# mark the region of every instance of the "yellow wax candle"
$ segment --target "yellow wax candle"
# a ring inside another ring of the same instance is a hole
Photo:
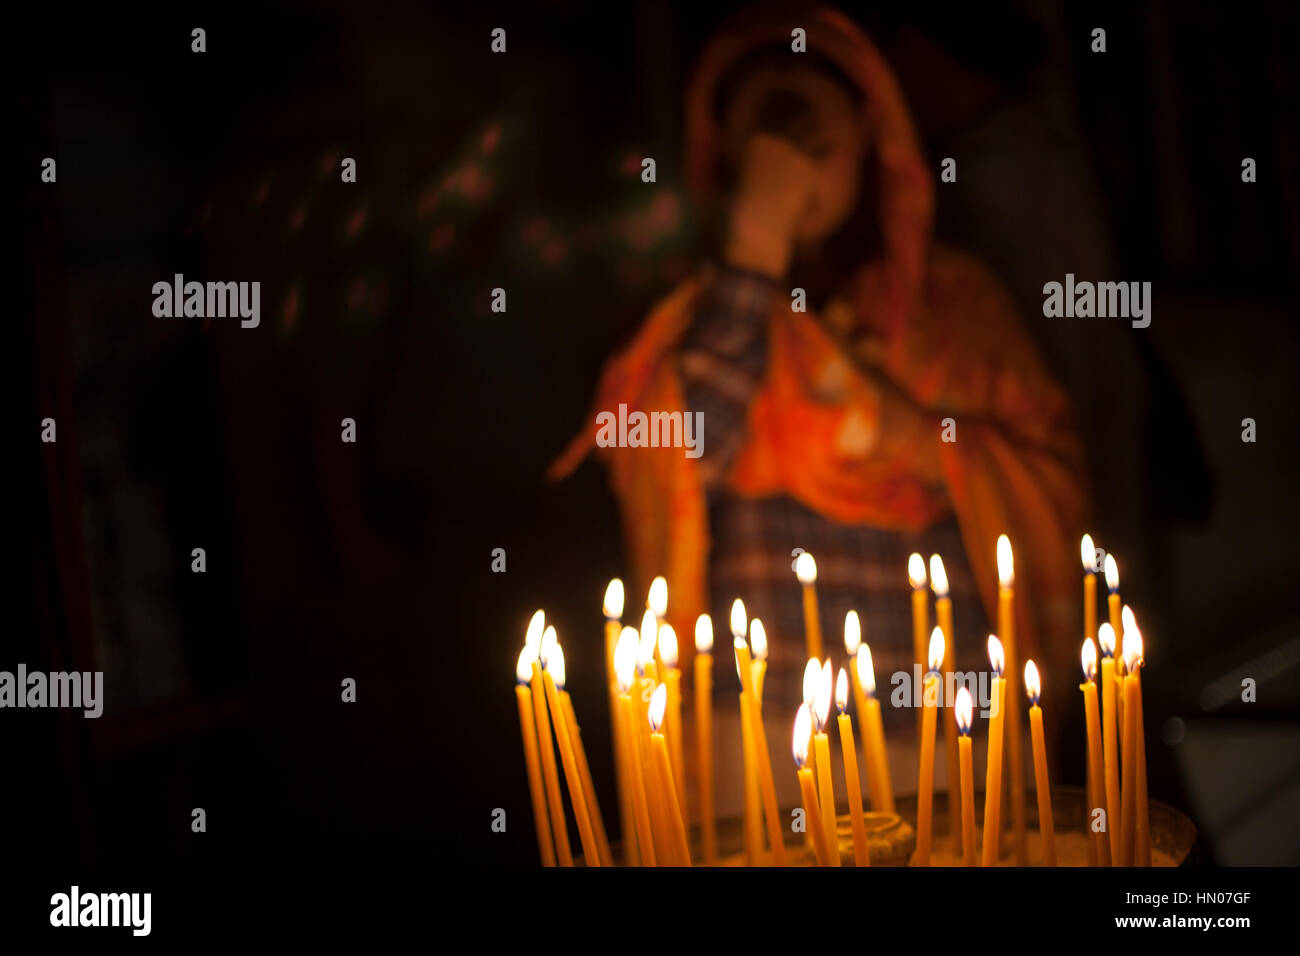
[[[755,866],[759,864],[763,845],[762,830],[763,824],[758,782],[757,755],[753,739],[750,713],[751,700],[742,692],[739,697],[742,737],[742,752],[744,764],[743,791],[743,832],[745,853],[748,865]]]
[[[696,726],[696,738],[699,815],[705,865],[713,865],[717,861],[715,812],[714,803],[712,708],[712,658],[713,636],[711,617],[702,613],[697,619],[695,633],[696,649],[694,687]]]
[[[1084,605],[1084,632],[1086,638],[1095,638],[1097,633],[1096,613],[1097,609],[1096,594],[1096,553],[1093,540],[1089,534],[1084,534],[1081,539],[1080,554],[1083,567]]]
[[[1115,636],[1111,623],[1105,622],[1099,626],[1099,644],[1102,652],[1101,673],[1102,720],[1102,747],[1104,778],[1105,820],[1110,865],[1119,865],[1122,822],[1119,770],[1118,733],[1120,728],[1117,706],[1117,683],[1114,664]]]
[[[1003,643],[1006,662],[1007,700],[1017,700],[1019,673],[1019,661],[1016,648],[1014,604],[1014,565],[1012,549],[1008,537],[1004,534],[997,539],[997,561],[1000,584],[998,614],[999,636]],[[1015,860],[1018,865],[1027,865],[1027,851],[1024,764],[1022,727],[1019,706],[1010,706],[1006,724],[1009,787],[1011,796],[1011,812]]]
[[[861,624],[856,611],[851,610],[846,613],[844,629],[844,644],[849,663],[850,686],[858,718],[859,732],[861,740],[861,772],[865,777],[865,789],[870,805],[877,810],[879,805],[879,785],[875,778],[875,769],[870,758],[869,745],[869,736],[866,726],[866,696],[863,691],[858,673],[857,660],[861,645]]]
[[[647,613],[653,615],[655,634],[664,625],[668,601],[668,591],[666,579],[660,575],[652,580],[648,593],[646,604]],[[662,659],[661,649],[656,645],[654,656],[657,671],[661,676],[667,672]]]
[[[1038,704],[1041,686],[1037,667],[1031,659],[1025,663],[1025,680],[1026,692],[1031,703],[1029,714],[1041,838],[1044,852],[1044,866],[1056,866],[1054,838],[1054,829],[1045,746],[1042,712]]]
[[[919,553],[914,553],[909,556],[908,575],[912,589],[912,615],[914,650],[913,662],[918,666],[925,664],[929,629],[927,581],[925,561]],[[922,714],[918,712],[916,720],[918,749],[921,741]]]
[[[561,866],[569,867],[573,864],[554,754],[554,746],[542,669],[539,660],[534,659],[531,664],[532,674],[530,683],[539,744],[544,783],[546,788],[551,820],[551,828],[555,839],[557,856]]]
[[[858,649],[855,668],[857,683],[862,695],[860,708],[864,758],[868,766],[868,777],[871,782],[873,807],[876,812],[895,813],[895,807],[886,751],[882,717],[879,702],[876,698],[876,689],[873,661],[869,645],[862,643]]]
[[[945,636],[945,656],[941,672],[941,687],[945,687],[954,671],[955,642],[953,628],[952,606],[945,569],[941,557],[935,553],[930,559],[930,580],[935,596],[936,621]],[[961,833],[960,806],[958,796],[959,757],[957,740],[952,727],[946,721],[941,723],[939,730],[943,737],[947,771],[948,804],[950,833],[954,848],[960,845]],[[951,706],[951,701],[941,700],[941,707]]]
[[[1104,818],[1109,820],[1109,814],[1106,810],[1105,784],[1106,776],[1103,759],[1103,745],[1099,714],[1098,697],[1095,679],[1097,668],[1097,653],[1096,646],[1091,638],[1085,638],[1082,651],[1082,664],[1085,680],[1080,687],[1084,696],[1087,737],[1089,799],[1086,820],[1096,864],[1100,866],[1109,866],[1111,862],[1109,840],[1105,833],[1095,829],[1094,813],[1098,808],[1102,809]]]
[[[750,644],[752,660],[754,696],[757,709],[761,715],[763,705],[763,693],[767,666],[768,644],[763,623],[759,618],[755,617],[750,622]]]
[[[623,629],[615,653],[615,673],[619,692],[618,701],[619,711],[618,730],[622,738],[623,751],[626,756],[627,771],[638,858],[645,866],[656,866],[656,860],[651,821],[639,748],[636,744],[636,710],[631,694],[634,685],[639,642],[637,632],[629,627]]]
[[[822,639],[815,587],[817,575],[816,561],[809,552],[802,552],[797,556],[795,569],[797,577],[802,586],[803,607],[805,626],[807,655],[821,660],[822,655]]]
[[[560,706],[568,728],[578,773],[587,807],[602,866],[613,866],[613,860],[589,767],[575,711],[570,696],[557,679]]]
[[[559,700],[556,676],[563,680],[564,672],[564,661],[563,652],[557,641],[553,640],[554,629],[548,625],[547,634],[553,638],[548,649],[547,637],[543,638],[542,648],[543,678],[548,705],[555,725],[555,735],[581,841],[586,865],[590,867],[602,865],[599,850],[591,822],[589,811],[572,746],[572,740],[564,712]]]
[[[754,701],[751,660],[748,646],[742,636],[734,639],[738,669],[742,682],[742,695],[749,700],[750,706],[742,709],[747,713],[756,760],[758,780],[773,862],[778,866],[784,866],[786,861],[784,849],[782,826],[776,801],[775,788],[763,722]]]
[[[541,773],[537,736],[537,730],[529,687],[532,659],[536,651],[526,646],[521,652],[517,662],[516,675],[517,679],[516,694],[531,801],[540,856],[543,866],[555,867],[556,860]]]
[[[665,720],[666,737],[674,773],[675,793],[679,812],[685,819],[686,811],[686,801],[683,744],[681,721],[681,708],[680,671],[677,666],[678,660],[678,645],[674,629],[667,623],[659,629],[658,643],[666,671],[664,683],[667,698]]]
[[[833,787],[828,736],[826,730],[832,693],[832,679],[829,659],[824,663],[813,707],[814,727],[814,747],[817,758],[817,773],[822,825],[826,835],[826,842],[830,850],[829,866],[840,867],[836,826],[837,816]]]
[[[1134,658],[1126,668],[1133,676],[1136,686],[1137,712],[1134,718],[1136,728],[1135,739],[1136,791],[1135,800],[1137,817],[1135,821],[1135,844],[1133,865],[1150,867],[1151,863],[1150,852],[1149,803],[1147,792],[1144,721],[1141,691],[1140,670],[1144,663],[1144,642],[1131,609],[1125,606],[1121,614],[1127,644],[1131,632]]]
[[[605,623],[606,679],[608,691],[612,747],[615,760],[615,775],[619,812],[619,830],[624,846],[624,862],[628,865],[637,865],[636,842],[634,838],[629,784],[626,775],[626,756],[622,751],[622,735],[616,730],[619,718],[618,691],[614,665],[614,654],[621,632],[621,619],[625,601],[624,584],[619,578],[613,578],[608,584],[603,603]]]
[[[973,704],[969,689],[964,685],[957,691],[954,709],[959,735],[959,769],[961,800],[961,840],[963,865],[971,867],[977,866],[973,779],[972,744],[969,736],[973,714]]]
[[[935,627],[931,636],[928,659],[929,670],[924,681],[922,693],[922,730],[917,805],[917,826],[916,849],[914,866],[930,866],[931,828],[936,713],[938,704],[939,684],[938,670],[942,665],[944,650],[944,637],[940,628]]]
[[[851,719],[847,713],[840,712],[837,719],[845,770],[846,784],[854,845],[855,865],[859,867],[870,866],[869,847],[865,826],[861,792],[858,777],[857,759]]]
[[[648,761],[644,766],[647,800],[650,810],[652,832],[656,847],[656,857],[659,866],[682,866],[677,855],[678,850],[669,819],[669,805],[676,801],[664,790],[668,784],[661,769],[654,747],[651,734],[646,732]],[[647,724],[645,728],[648,732],[649,708],[647,708]]]
[[[665,737],[660,731],[665,716],[668,688],[666,684],[656,689],[649,706],[649,724],[651,731],[651,747],[657,767],[657,774],[661,782],[666,821],[671,834],[676,865],[690,867],[691,860],[683,816],[677,801],[672,767]]]
[[[1108,603],[1109,621],[1120,653],[1116,655],[1114,663],[1114,673],[1116,685],[1116,707],[1117,725],[1120,730],[1120,738],[1121,755],[1124,742],[1122,730],[1125,725],[1124,710],[1125,702],[1123,688],[1126,671],[1122,652],[1123,644],[1122,602],[1119,592],[1119,579],[1117,563],[1112,555],[1107,554],[1104,561],[1104,573],[1108,589]]]
[[[1136,808],[1137,788],[1137,716],[1140,711],[1140,685],[1136,669],[1136,658],[1130,655],[1130,636],[1125,634],[1125,656],[1131,666],[1123,684],[1126,704],[1124,719],[1124,744],[1122,748],[1122,810],[1120,856],[1117,865],[1126,867],[1134,865],[1134,856],[1137,818]]]
[[[795,719],[792,748],[800,787],[805,818],[805,831],[810,835],[819,867],[828,866],[830,857],[820,811],[818,798],[811,768],[806,765],[812,733],[811,707],[805,702],[799,708]]]
[[[992,867],[997,865],[999,837],[1001,830],[1002,762],[1004,739],[1006,692],[1006,682],[1003,676],[1004,655],[1001,643],[996,636],[990,635],[987,644],[993,678],[991,689],[990,716],[986,772],[986,781],[981,866]]]

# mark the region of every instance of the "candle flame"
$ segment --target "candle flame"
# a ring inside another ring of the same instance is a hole
[[[661,656],[664,666],[669,669],[676,669],[678,662],[678,643],[674,629],[668,624],[664,624],[660,629],[658,635],[658,642]]]
[[[656,576],[650,586],[647,601],[647,608],[654,613],[655,617],[661,619],[665,616],[668,602],[668,588],[666,579],[662,576]]]
[[[908,573],[909,581],[913,589],[919,589],[925,587],[927,581],[926,574],[925,561],[919,553],[913,553],[909,556],[908,565]]]
[[[564,652],[557,642],[551,651],[548,660],[547,667],[558,689],[563,691],[566,681],[566,673]]]
[[[844,668],[840,668],[837,674],[835,685],[835,700],[837,709],[841,714],[846,711],[848,699],[848,676],[847,672]]]
[[[1095,678],[1097,670],[1097,649],[1091,637],[1084,640],[1081,654],[1082,666],[1086,682],[1092,682]]]
[[[1003,534],[997,538],[996,553],[1000,587],[1009,588],[1014,586],[1014,562],[1011,544],[1007,535]]]
[[[750,646],[753,659],[757,661],[766,661],[768,654],[768,644],[764,626],[759,618],[755,617],[750,621]]]
[[[1136,627],[1136,620],[1134,614],[1129,605],[1122,605],[1121,618],[1122,631],[1126,632],[1130,629]]]
[[[942,630],[939,626],[935,626],[932,631],[928,652],[928,671],[935,672],[941,670],[945,652],[945,639]]]
[[[1135,673],[1135,668],[1144,665],[1144,642],[1139,629],[1134,619],[1131,626],[1125,626],[1123,640],[1123,656],[1126,669],[1129,674]]]
[[[831,702],[833,694],[833,677],[829,657],[824,663],[821,669],[812,708],[815,725],[820,733],[825,727],[829,717]]]
[[[810,658],[806,664],[802,684],[802,698],[804,703],[811,707],[814,701],[820,677],[820,664],[816,658]]]
[[[861,625],[857,610],[850,610],[846,613],[844,627],[844,643],[847,654],[851,657],[857,654],[861,641]]]
[[[1097,570],[1096,565],[1096,553],[1094,543],[1090,534],[1085,533],[1081,538],[1080,549],[1080,554],[1083,567],[1085,573],[1094,572]]]
[[[1117,593],[1119,586],[1119,577],[1117,564],[1113,556],[1108,553],[1104,560],[1104,573],[1106,582],[1108,589],[1111,593]]]
[[[647,712],[651,731],[656,734],[662,725],[665,715],[667,692],[667,684],[659,683],[652,695]]]
[[[870,697],[874,697],[876,689],[873,660],[869,645],[863,643],[859,648],[857,655],[856,664],[859,683],[865,693]]]
[[[553,625],[548,625],[545,629],[539,645],[539,659],[543,669],[549,669],[549,662],[554,650],[558,647],[558,640],[556,630]]]
[[[815,583],[817,576],[817,568],[815,560],[809,552],[804,551],[799,554],[796,560],[796,575],[801,584],[808,585]]]
[[[638,669],[643,670],[649,663],[653,661],[658,629],[657,620],[651,610],[647,609],[643,616],[640,631],[638,656],[637,661]]]
[[[740,598],[736,598],[733,603],[730,614],[730,629],[734,638],[743,638],[747,630],[747,619],[744,604]]]
[[[965,736],[969,734],[971,727],[973,712],[973,703],[971,694],[968,688],[964,685],[957,690],[954,708],[956,720],[960,735]]]
[[[712,651],[714,639],[711,618],[707,613],[702,613],[697,619],[695,627],[695,646],[698,654],[708,654]]]
[[[537,652],[536,648],[525,645],[517,659],[516,672],[517,683],[527,684],[531,681],[532,664],[537,658]]]
[[[1005,657],[1003,647],[1001,641],[994,635],[989,634],[987,645],[988,654],[990,661],[990,665],[995,677],[1001,677],[1005,667]]]
[[[616,678],[621,693],[627,694],[631,687],[638,661],[639,637],[638,632],[630,626],[622,629],[619,639],[615,646],[614,663]]]
[[[610,580],[605,593],[603,605],[603,612],[605,617],[610,620],[617,620],[622,618],[625,601],[625,592],[623,582],[618,577]]]
[[[525,642],[526,646],[536,649],[539,647],[545,627],[545,615],[543,610],[537,609],[532,616],[527,627]]]
[[[1040,675],[1037,667],[1033,660],[1029,658],[1026,662],[1024,670],[1024,677],[1026,692],[1031,704],[1035,706],[1039,703],[1041,688]]]
[[[1108,621],[1102,623],[1098,630],[1098,640],[1101,652],[1103,658],[1109,658],[1113,657],[1116,645],[1116,637],[1112,625]]]
[[[792,744],[793,756],[797,769],[802,769],[806,765],[812,724],[809,705],[805,703],[798,708],[794,724]]]
[[[741,673],[740,666],[740,651],[748,651],[748,645],[743,637],[737,637],[733,639],[734,663],[737,676],[743,690],[745,685],[745,681]]]
[[[937,554],[931,554],[929,566],[931,583],[936,598],[944,598],[948,596],[949,590],[948,581],[942,558]]]

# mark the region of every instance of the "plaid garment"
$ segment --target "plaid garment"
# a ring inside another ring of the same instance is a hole
[[[725,641],[732,600],[742,598],[750,615],[763,619],[770,646],[763,705],[795,711],[802,699],[802,676],[806,659],[802,591],[793,569],[797,548],[814,554],[819,572],[816,587],[825,649],[836,668],[847,665],[842,626],[847,610],[856,609],[875,664],[877,686],[887,727],[914,724],[914,713],[888,706],[892,674],[913,671],[911,588],[907,578],[907,559],[912,552],[943,557],[952,596],[956,655],[953,665],[959,670],[987,670],[986,639],[990,629],[976,589],[955,517],[950,515],[919,534],[834,522],[787,496],[745,498],[728,492],[722,481],[743,439],[749,403],[760,383],[766,362],[768,317],[779,288],[769,277],[722,267],[711,275],[678,358],[688,409],[704,412],[705,445],[700,463],[708,493],[712,550],[709,561],[710,609],[719,641]],[[737,690],[720,677],[718,691]],[[929,627],[935,624],[933,600],[929,602]]]

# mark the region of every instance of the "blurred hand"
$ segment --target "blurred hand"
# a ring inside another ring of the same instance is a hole
[[[743,152],[735,197],[731,208],[724,254],[729,265],[764,273],[779,278],[788,270],[796,224],[809,205],[817,172],[815,161],[787,140],[760,131],[751,137]]]

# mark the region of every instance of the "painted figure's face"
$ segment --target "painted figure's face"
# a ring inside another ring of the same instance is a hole
[[[849,94],[833,79],[817,69],[782,69],[769,68],[755,70],[739,87],[723,118],[727,154],[734,159],[740,156],[751,135],[760,130],[787,138],[814,160],[818,168],[810,202],[796,224],[794,238],[799,245],[811,245],[822,241],[842,226],[858,202],[864,156],[868,145],[861,112]]]

